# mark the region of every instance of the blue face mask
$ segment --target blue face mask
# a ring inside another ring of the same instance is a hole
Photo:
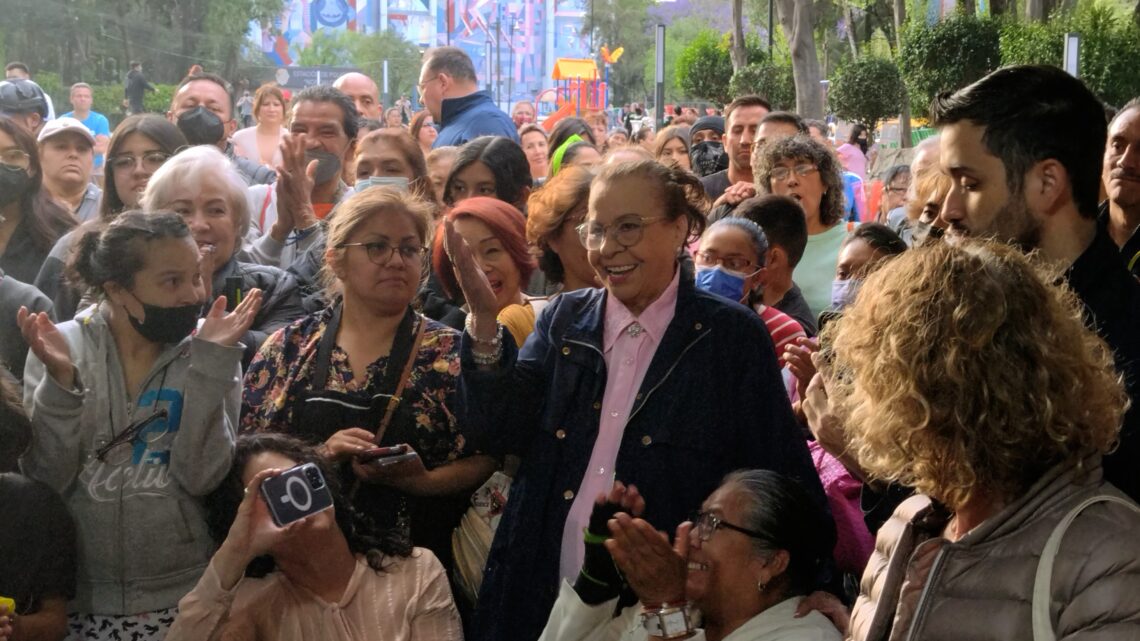
[[[831,311],[839,311],[854,303],[858,290],[863,280],[852,278],[847,280],[834,280],[832,284],[831,295]]]
[[[711,293],[716,294],[737,302],[743,300],[745,293],[744,287],[746,279],[752,274],[741,274],[737,272],[727,270],[719,265],[712,267],[698,268],[695,279],[696,285],[700,288]]]
[[[409,181],[406,177],[400,176],[372,176],[365,179],[360,179],[356,181],[354,188],[358,193],[368,188],[381,186],[394,187],[401,191],[408,191],[409,187]]]

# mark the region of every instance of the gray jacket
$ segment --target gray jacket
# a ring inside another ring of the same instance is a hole
[[[78,374],[75,389],[64,389],[50,376],[34,353],[29,353],[25,370],[24,402],[33,426],[32,444],[20,461],[25,474],[48,485],[62,495],[77,523],[79,558],[77,597],[72,609],[84,613],[126,615],[173,607],[194,586],[207,565],[213,548],[204,517],[202,498],[222,481],[232,464],[240,407],[241,347],[225,347],[192,337],[162,351],[137,396],[128,393],[117,351],[101,305],[88,308],[58,327],[68,342]],[[119,445],[100,462],[94,452],[128,427],[165,409],[169,418],[153,421],[130,445]]]

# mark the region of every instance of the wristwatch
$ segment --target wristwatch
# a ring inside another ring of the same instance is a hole
[[[642,624],[649,636],[658,637],[665,639],[678,639],[687,637],[693,633],[694,629],[689,603],[671,606],[667,605],[657,608],[648,608],[642,611]]]

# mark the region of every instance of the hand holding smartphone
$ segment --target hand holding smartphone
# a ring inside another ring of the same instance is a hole
[[[275,523],[280,527],[284,527],[294,522],[321,511],[329,509],[333,506],[332,497],[320,468],[315,463],[307,463],[289,469],[276,476],[265,479],[262,483],[260,490]]]
[[[382,467],[386,467],[418,458],[418,453],[411,449],[405,444],[401,444],[396,446],[384,447],[378,447],[363,451],[357,457],[358,461],[363,464],[371,464]]]

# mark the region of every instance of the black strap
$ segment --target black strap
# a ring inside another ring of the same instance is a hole
[[[396,331],[381,384],[374,393],[391,394],[395,391],[402,373],[402,366],[408,361],[415,339],[414,331],[416,315],[413,309],[409,307]],[[331,365],[331,357],[341,320],[343,303],[338,301],[333,308],[332,316],[325,329],[318,346],[317,359],[312,380],[312,390],[326,389],[329,369]]]

